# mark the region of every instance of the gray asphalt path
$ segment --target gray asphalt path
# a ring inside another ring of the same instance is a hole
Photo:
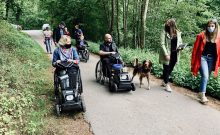
[[[139,82],[137,76],[134,81],[137,89],[135,92],[128,92],[112,93],[108,91],[107,84],[103,85],[100,84],[95,81],[95,66],[99,59],[97,56],[92,55],[87,63],[80,62],[81,72],[84,90],[83,94],[85,99],[87,110],[85,115],[87,120],[91,123],[92,128],[95,135],[220,135],[220,112],[208,106],[205,106],[192,99],[177,92],[175,90],[171,93],[165,92],[158,82],[151,81],[151,90],[146,90],[146,82],[142,88],[139,88],[138,84]],[[38,41],[43,41],[41,31],[28,31],[28,34]]]

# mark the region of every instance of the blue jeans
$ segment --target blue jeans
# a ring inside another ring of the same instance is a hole
[[[51,50],[51,42],[50,38],[45,38],[45,42],[47,53],[52,53]]]
[[[202,56],[201,59],[201,64],[200,71],[201,77],[200,88],[200,92],[206,92],[206,89],[209,78],[210,75],[214,65],[214,57],[206,56]]]

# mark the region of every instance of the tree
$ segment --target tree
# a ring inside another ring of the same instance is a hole
[[[140,40],[140,45],[141,49],[143,49],[145,45],[145,38],[146,24],[146,19],[148,7],[149,0],[142,0],[141,11],[141,25]]]

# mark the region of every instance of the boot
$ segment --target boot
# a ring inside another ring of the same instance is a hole
[[[199,97],[200,102],[204,104],[208,102],[209,101],[205,95],[205,92],[199,92],[198,99]]]

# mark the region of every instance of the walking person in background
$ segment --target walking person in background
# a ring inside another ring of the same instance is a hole
[[[61,22],[58,27],[54,29],[53,34],[53,40],[55,45],[57,46],[59,44],[57,44],[59,41],[62,35],[66,34],[65,33],[64,27],[66,26],[64,22]]]
[[[64,30],[64,35],[66,35],[70,36],[70,32],[69,32],[67,27],[65,27]]]
[[[52,53],[51,49],[52,41],[51,42],[52,35],[52,31],[48,29],[50,28],[48,27],[47,26],[44,32],[43,30],[44,38],[45,36],[44,41],[46,47],[47,53],[53,54]]]
[[[191,70],[194,76],[196,76],[198,72],[199,71],[200,71],[201,77],[200,88],[198,96],[199,100],[203,103],[207,103],[208,101],[207,97],[205,96],[206,92],[207,85],[211,72],[214,71],[214,77],[217,77],[218,73],[218,69],[220,66],[220,32],[218,28],[219,27],[216,19],[213,19],[209,20],[204,31],[197,35],[196,41],[195,41],[192,53],[191,66]]]
[[[174,19],[169,19],[165,22],[164,29],[161,34],[161,46],[160,50],[159,59],[160,64],[163,64],[163,79],[162,86],[164,86],[166,91],[171,92],[172,90],[169,84],[168,85],[169,79],[169,77],[173,70],[179,58],[180,50],[179,45],[183,44],[182,43],[181,33],[177,28],[176,23]]]

